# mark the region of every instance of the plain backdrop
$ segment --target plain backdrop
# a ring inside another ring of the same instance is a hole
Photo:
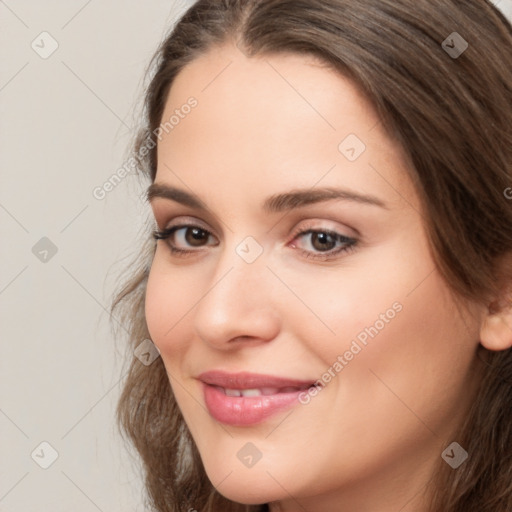
[[[123,370],[119,343],[112,339],[107,312],[117,273],[138,248],[137,239],[150,212],[141,199],[141,181],[131,174],[99,200],[93,193],[126,162],[128,144],[135,125],[144,71],[156,47],[178,16],[191,4],[191,0],[59,0],[0,0],[0,315],[1,337],[0,368],[0,512],[50,511],[55,512],[134,512],[144,510],[141,470],[117,433],[113,417]],[[494,1],[512,20],[512,0]]]

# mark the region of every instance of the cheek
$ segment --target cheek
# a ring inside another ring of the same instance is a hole
[[[424,240],[410,235],[411,241],[382,251],[368,263],[348,268],[335,279],[327,273],[315,275],[315,279],[292,279],[292,274],[285,276],[298,296],[303,297],[309,308],[294,316],[297,320],[295,333],[324,368],[325,373],[317,376],[326,382],[326,394],[343,406],[350,402],[352,409],[364,414],[366,424],[372,424],[377,416],[385,422],[391,410],[405,414],[404,425],[416,418],[407,407],[411,407],[434,425],[456,408],[467,384],[478,343],[478,326],[475,319],[462,319],[446,284],[436,270]],[[373,404],[369,410],[364,404]]]
[[[464,397],[470,396],[471,371],[478,339],[475,326],[462,319],[445,284],[436,271],[412,293],[407,289],[398,294],[399,307],[389,315],[389,301],[372,297],[376,308],[368,308],[374,313],[370,316],[353,318],[345,314],[345,319],[350,328],[350,333],[343,341],[345,351],[354,343],[361,348],[352,358],[341,372],[337,384],[344,390],[335,400],[342,400],[345,407],[350,403],[349,410],[358,411],[359,416],[358,429],[369,433],[368,443],[381,437],[382,447],[387,441],[383,430],[400,431],[406,446],[406,437],[412,442],[425,436],[429,439],[433,432],[443,432],[465,407]],[[375,433],[369,426],[377,420],[379,427]]]
[[[353,345],[354,339],[361,349],[369,348],[372,340],[386,338],[392,324],[400,323],[406,302],[410,302],[408,294],[432,270],[433,264],[423,260],[421,254],[413,257],[404,245],[390,243],[385,246],[357,254],[344,260],[337,269],[326,268],[322,269],[314,268],[308,271],[286,268],[280,268],[280,275],[299,300],[288,294],[286,302],[282,302],[284,315],[295,336],[328,367],[340,355],[352,348],[357,351],[357,345]],[[414,267],[410,261],[415,261]]]
[[[145,298],[145,315],[148,328],[151,338],[163,355],[170,351],[175,352],[186,345],[186,336],[185,327],[187,323],[187,315],[191,306],[194,302],[194,287],[190,286],[190,282],[186,282],[180,278],[182,273],[170,270],[157,253],[153,262],[148,279]]]

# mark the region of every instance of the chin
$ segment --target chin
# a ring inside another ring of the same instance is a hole
[[[284,499],[288,496],[283,489],[286,485],[282,487],[263,468],[256,472],[256,468],[239,470],[232,468],[222,473],[219,471],[210,471],[206,468],[208,477],[212,483],[217,487],[217,491],[226,498],[234,502],[246,505],[258,505]]]
[[[280,500],[284,498],[282,488],[280,493],[278,493],[276,488],[275,492],[268,491],[263,488],[251,488],[251,484],[240,482],[236,488],[234,487],[222,484],[217,490],[226,498],[236,503],[247,505],[259,505]]]

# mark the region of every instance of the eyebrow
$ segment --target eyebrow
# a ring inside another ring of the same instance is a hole
[[[263,210],[269,213],[275,213],[287,211],[324,201],[333,200],[343,200],[388,209],[387,205],[380,199],[371,195],[361,194],[345,189],[329,187],[321,188],[293,190],[289,192],[276,194],[269,197],[263,202]],[[209,210],[205,203],[199,199],[196,195],[181,189],[167,185],[154,183],[148,187],[147,194],[147,199],[150,203],[154,198],[162,198],[175,201],[186,206],[206,211]]]

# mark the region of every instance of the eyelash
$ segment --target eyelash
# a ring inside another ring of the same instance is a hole
[[[293,236],[293,241],[300,236],[304,236],[310,234],[326,234],[333,238],[335,242],[342,242],[344,245],[335,250],[316,253],[302,249],[297,249],[304,257],[324,261],[335,259],[335,257],[343,253],[347,253],[355,249],[358,242],[356,239],[349,237],[328,229],[317,229],[307,228],[296,232]],[[181,224],[162,230],[155,230],[152,237],[156,240],[167,240],[177,231],[187,228],[197,228],[204,232],[208,237],[213,235],[211,232],[195,224]],[[167,245],[173,255],[181,257],[186,257],[199,251],[179,248],[173,245],[168,240]]]

